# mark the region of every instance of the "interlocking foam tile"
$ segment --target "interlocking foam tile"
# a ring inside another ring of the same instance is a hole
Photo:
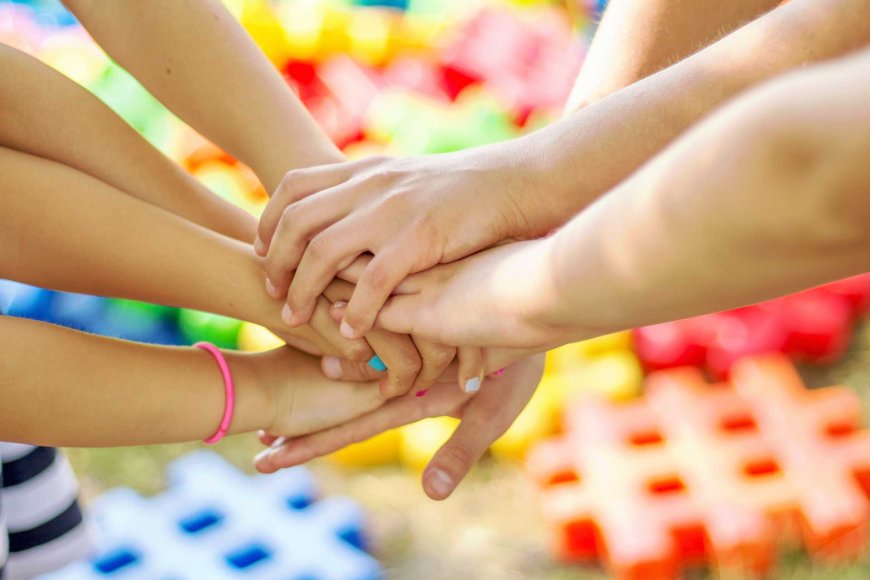
[[[100,551],[91,562],[81,562],[44,577],[49,580],[174,578],[211,580],[241,578],[274,579],[370,580],[381,577],[380,565],[364,549],[363,514],[358,505],[346,498],[317,498],[314,480],[306,469],[293,468],[268,476],[246,476],[212,452],[196,452],[174,462],[169,468],[170,487],[166,492],[153,498],[143,498],[130,489],[118,488],[103,495],[93,505]]]
[[[688,365],[705,366],[718,378],[725,378],[732,364],[743,356],[771,352],[782,352],[798,360],[820,363],[834,362],[846,351],[852,336],[855,322],[866,312],[870,303],[870,274],[864,274],[779,299],[736,310],[640,328],[633,332],[636,352],[647,369],[654,370]]]
[[[544,515],[553,531],[556,554],[567,560],[601,560],[619,579],[674,579],[685,566],[705,562],[720,568],[759,573],[769,569],[781,539],[800,540],[811,554],[828,557],[853,557],[861,550],[870,513],[870,432],[859,429],[860,401],[853,391],[840,386],[807,391],[791,363],[784,355],[772,354],[741,360],[732,370],[730,384],[708,385],[699,369],[686,367],[651,374],[646,381],[646,398],[622,406],[596,399],[580,403],[568,412],[565,435],[534,448],[527,463],[530,474],[543,486]]]

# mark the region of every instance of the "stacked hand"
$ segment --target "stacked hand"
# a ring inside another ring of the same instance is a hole
[[[541,329],[534,333],[530,295],[553,282],[543,257],[547,242],[522,242],[484,250],[507,239],[537,237],[558,224],[545,215],[531,221],[524,182],[504,156],[465,154],[414,160],[373,159],[288,173],[263,215],[255,248],[265,259],[267,293],[285,302],[282,317],[290,332],[323,320],[325,306],[342,340],[352,344],[366,343],[379,354],[393,346],[394,357],[384,360],[391,373],[405,370],[405,380],[394,384],[382,382],[381,394],[394,398],[361,417],[314,434],[286,440],[280,430],[261,437],[271,448],[258,456],[257,469],[267,472],[301,463],[388,430],[430,416],[453,415],[463,420],[453,437],[433,459],[424,476],[424,488],[435,500],[447,497],[489,445],[507,429],[525,405],[540,380],[542,361],[528,355],[545,349],[553,339]],[[351,357],[324,356],[321,364],[327,377],[349,381],[375,380],[382,375],[365,364],[367,352],[362,348]],[[501,378],[484,380],[484,374],[513,364]],[[501,192],[500,199],[481,200],[492,188]],[[494,346],[511,347],[512,351],[481,348]],[[450,388],[456,379],[464,389]],[[493,188],[494,177],[504,186]],[[470,207],[489,209],[472,213]]]

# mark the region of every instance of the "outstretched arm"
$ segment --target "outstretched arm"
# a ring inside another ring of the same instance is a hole
[[[204,439],[217,430],[226,400],[219,370],[211,355],[196,349],[146,345],[91,335],[44,323],[0,315],[0,336],[5,354],[0,361],[0,393],[4,402],[0,409],[0,437],[5,441],[61,446],[112,446],[178,442]],[[372,386],[323,380],[312,357],[284,348],[257,355],[225,352],[236,387],[236,404],[229,434],[265,429],[288,435],[299,435],[339,424],[376,408],[382,403]]]
[[[150,92],[188,124],[254,170],[268,191],[274,191],[287,170],[344,160],[342,154],[317,126],[273,66],[219,0],[120,0],[109,2],[98,0],[64,0],[66,4],[88,31],[110,56],[137,78]]]
[[[376,255],[361,277],[344,317],[349,336],[365,335],[385,300],[408,274],[453,261],[504,240],[540,237],[560,226],[600,195],[612,188],[701,118],[745,89],[788,70],[857,50],[870,39],[866,0],[791,0],[688,58],[611,95],[549,127],[511,142],[434,157],[364,161],[291,172],[261,218],[259,235],[268,248],[267,274],[282,295],[286,291],[293,324],[304,324],[321,289],[357,256],[368,250]]]
[[[0,43],[0,61],[5,72],[0,78],[0,146],[52,160],[74,168],[118,189],[197,224],[230,237],[250,243],[256,234],[256,219],[240,208],[218,197],[153,147],[110,109],[86,90],[31,56]]]
[[[21,152],[0,148],[0,172],[4,177],[4,195],[0,196],[0,212],[4,222],[0,232],[0,276],[59,290],[120,297],[209,311],[265,325],[296,346],[365,361],[372,353],[364,341],[348,341],[339,335],[336,323],[329,319],[328,304],[319,310],[323,320],[316,323],[323,336],[308,327],[290,331],[281,323],[279,302],[268,296],[260,283],[262,266],[248,244],[227,238],[138,199],[69,166]]]
[[[870,134],[864,129],[870,121],[870,50],[857,55],[779,79],[744,96],[696,127],[636,174],[588,208],[550,238],[498,247],[454,264],[443,266],[408,279],[380,315],[382,326],[398,332],[410,331],[448,344],[543,348],[618,330],[742,306],[870,270],[870,206],[866,198]]]
[[[566,112],[573,112],[663,69],[709,45],[779,4],[781,0],[735,0],[724,2],[717,0],[610,0],[592,42],[566,108]]]

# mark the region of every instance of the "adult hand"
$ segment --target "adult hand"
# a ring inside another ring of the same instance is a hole
[[[379,433],[426,418],[447,415],[460,418],[461,422],[448,441],[433,457],[422,476],[424,490],[431,499],[441,500],[448,497],[491,444],[505,432],[527,404],[538,384],[543,372],[543,355],[525,359],[509,368],[500,378],[487,381],[476,395],[472,397],[446,385],[435,385],[426,397],[416,397],[412,394],[389,401],[373,411],[341,425],[308,435],[286,440],[262,433],[261,440],[272,447],[256,457],[256,467],[260,472],[269,473],[299,464],[369,438]]]
[[[286,298],[290,326],[304,325],[311,317],[317,298],[335,275],[367,251],[375,255],[359,279],[340,329],[344,337],[358,338],[370,331],[379,310],[396,286],[410,274],[456,260],[507,239],[536,237],[548,233],[568,216],[559,212],[555,201],[543,199],[544,194],[553,197],[564,185],[540,168],[544,166],[515,141],[448,154],[415,158],[372,158],[361,161],[317,167],[289,172],[262,215],[255,249],[266,258],[267,283],[274,298]]]
[[[547,321],[549,309],[558,302],[559,291],[554,273],[552,239],[542,239],[506,244],[480,252],[467,258],[413,275],[400,284],[379,314],[376,327],[400,333],[410,333],[434,342],[464,346],[482,346],[540,352],[568,342],[607,333],[611,329],[562,327]],[[362,261],[340,275],[352,281],[362,275],[365,265]]]

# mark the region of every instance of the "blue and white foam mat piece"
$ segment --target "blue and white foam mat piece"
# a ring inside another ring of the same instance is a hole
[[[103,495],[92,504],[99,550],[92,560],[73,564],[59,571],[43,576],[41,580],[171,580],[203,579],[214,580],[247,578],[269,580],[374,580],[382,578],[382,567],[366,550],[365,517],[361,507],[348,498],[336,497],[318,499],[314,479],[306,468],[292,468],[267,476],[247,476],[213,452],[199,451],[176,460],[168,467],[169,489],[158,497],[144,498],[128,488],[118,488]]]

